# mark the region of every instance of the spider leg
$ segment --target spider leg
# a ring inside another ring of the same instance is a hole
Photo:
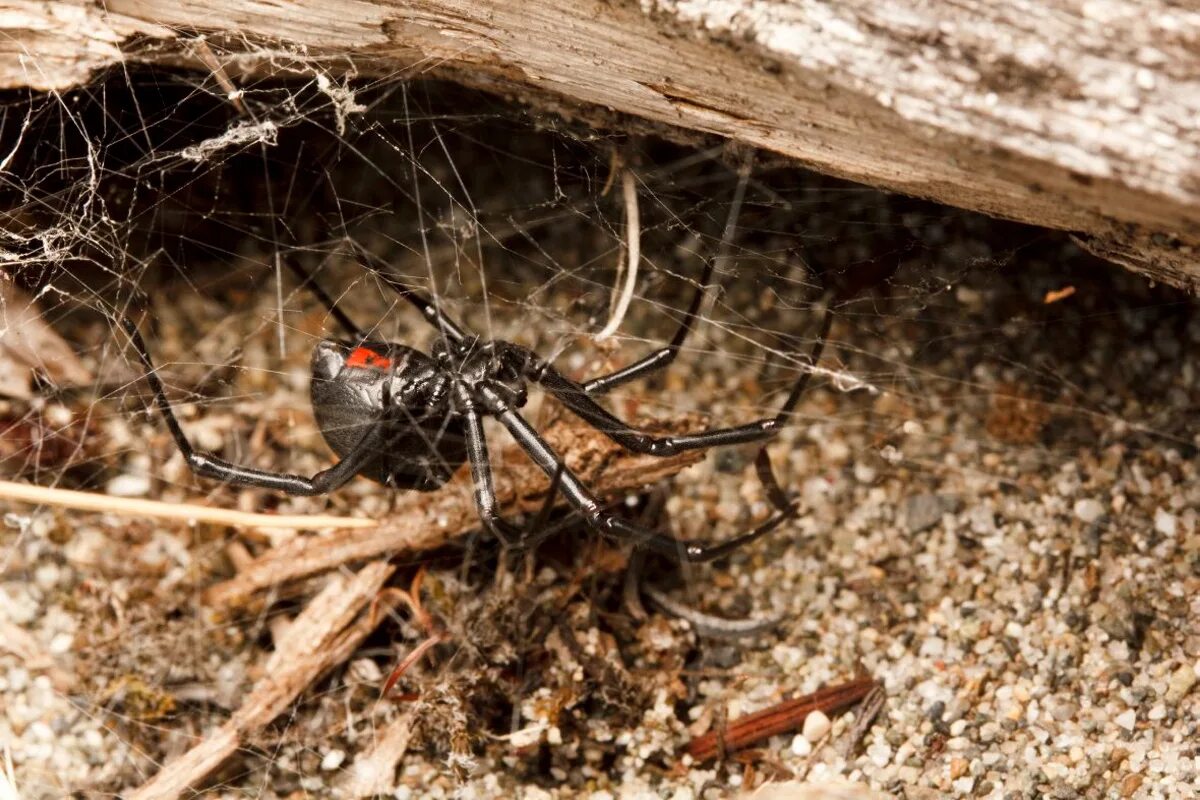
[[[429,324],[440,330],[444,337],[451,342],[461,342],[467,338],[467,334],[461,326],[442,311],[435,303],[431,302],[419,293],[404,284],[390,272],[390,267],[377,256],[355,242],[355,248],[363,259],[368,262],[374,274],[405,300],[417,309]]]
[[[645,356],[631,364],[608,374],[595,377],[583,383],[581,388],[585,394],[594,396],[605,394],[615,387],[665,368],[673,362],[693,328],[706,293],[707,285],[712,276],[715,260],[708,259],[684,317],[679,327],[668,345]]]
[[[489,386],[483,384],[478,391],[490,415],[496,416],[530,458],[549,476],[558,482],[561,495],[581,513],[589,526],[601,533],[651,549],[675,560],[694,563],[710,561],[725,555],[769,533],[785,520],[795,515],[795,504],[788,503],[776,514],[748,532],[718,544],[712,544],[678,539],[637,525],[605,512],[595,497],[561,461],[548,444],[518,412],[504,403],[503,398]],[[769,479],[779,495],[783,494],[772,474]],[[770,475],[769,460],[765,471]],[[472,467],[477,462],[473,456]],[[775,500],[775,491],[770,494]]]
[[[727,257],[740,212],[749,178],[749,161],[739,172],[739,180],[732,198],[721,241],[721,247],[716,258],[707,260],[696,290],[684,318],[668,346],[651,353],[632,364],[606,375],[599,376],[584,383],[582,387],[585,394],[590,395],[603,394],[620,385],[668,366],[675,358],[693,327],[717,261]]]
[[[318,298],[347,334],[360,340],[364,337],[360,328],[339,307],[336,302],[316,281],[314,276],[293,257],[285,255],[282,260],[298,279],[302,288],[307,288]]]
[[[587,387],[569,379],[547,362],[532,363],[528,374],[574,413],[624,448],[633,452],[658,456],[670,456],[684,451],[771,440],[788,421],[811,376],[808,370],[803,371],[775,416],[740,425],[678,436],[655,436],[636,430],[604,408],[588,395]],[[826,305],[820,334],[807,358],[809,364],[817,364],[832,323],[832,313]]]
[[[486,529],[499,539],[506,547],[521,542],[522,529],[501,517],[494,489],[489,453],[480,413],[462,385],[457,387],[459,403],[464,413],[466,446],[471,471],[475,500],[479,515]]]
[[[542,374],[539,383],[570,410],[586,422],[627,450],[637,453],[666,457],[690,450],[768,440],[774,436],[779,426],[775,419],[765,419],[742,425],[677,436],[657,436],[637,430],[621,420],[586,395],[584,387],[567,378],[552,367],[548,367]]]
[[[346,457],[332,467],[308,477],[286,473],[277,473],[247,466],[234,464],[211,454],[195,451],[174,413],[148,351],[146,344],[133,321],[125,317],[122,322],[146,371],[145,375],[154,393],[156,403],[177,446],[191,470],[197,475],[230,483],[276,490],[292,495],[308,496],[329,493],[341,487],[354,478],[368,461],[380,451],[381,437],[379,426],[372,426]]]

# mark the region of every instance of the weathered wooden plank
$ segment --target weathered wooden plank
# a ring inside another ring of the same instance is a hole
[[[1157,278],[1195,289],[1200,281],[1200,13],[1159,0],[1016,0],[1006,3],[959,0],[643,0],[640,4],[594,0],[199,0],[108,0],[103,8],[78,0],[9,0],[0,9],[0,86],[57,89],[81,83],[94,69],[123,60],[169,60],[211,70],[214,56],[233,72],[286,61],[316,70],[386,74],[434,72],[505,91],[547,107],[602,108],[729,138],[787,155],[823,172],[996,215],[1075,232],[1086,247]]]

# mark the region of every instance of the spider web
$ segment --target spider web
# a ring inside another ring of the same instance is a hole
[[[584,126],[441,82],[336,77],[299,67],[283,79],[230,78],[158,69],[119,71],[72,92],[4,97],[0,125],[5,319],[29,312],[49,325],[19,361],[8,329],[0,357],[32,368],[33,383],[0,399],[0,470],[6,479],[93,492],[275,512],[387,516],[399,501],[363,479],[328,498],[288,498],[193,479],[165,433],[117,319],[138,320],[192,442],[236,462],[310,476],[331,462],[307,405],[308,354],[337,324],[281,264],[294,256],[371,336],[429,349],[434,334],[355,253],[363,247],[481,336],[526,344],[579,380],[625,365],[671,339],[707,262],[715,266],[697,326],[671,369],[614,392],[608,407],[639,424],[732,425],[772,414],[805,369],[815,374],[793,424],[770,452],[801,513],[775,536],[713,567],[652,570],[649,588],[683,605],[692,622],[649,604],[650,620],[632,625],[622,602],[623,564],[605,569],[603,544],[567,518],[528,563],[511,567],[484,538],[428,561],[436,604],[454,641],[400,683],[405,699],[376,701],[384,675],[421,637],[411,621],[393,620],[267,728],[252,735],[202,789],[204,796],[328,796],[378,730],[412,706],[425,720],[396,777],[396,796],[618,796],[727,796],[748,779],[741,766],[680,763],[681,746],[706,727],[864,669],[885,682],[891,705],[866,739],[806,753],[791,737],[764,742],[769,763],[795,775],[848,777],[879,790],[938,783],[963,751],[973,791],[1029,789],[1047,776],[1026,768],[1000,773],[969,755],[988,722],[1008,714],[1005,694],[968,713],[966,685],[1041,686],[1058,663],[1065,683],[1040,695],[1044,709],[1126,669],[1134,687],[1173,680],[1198,657],[1186,586],[1195,584],[1194,432],[1196,318],[1190,300],[1085,257],[1064,237],[814,175],[780,159],[707,139]],[[0,704],[23,798],[129,791],[237,708],[280,627],[312,592],[297,590],[218,622],[200,608],[200,592],[230,568],[230,546],[259,554],[287,536],[153,522],[9,504],[0,541],[0,624],[30,632],[36,653],[11,644],[0,657]],[[753,524],[770,510],[747,448],[720,449],[673,479],[616,501],[684,538],[720,538]],[[1184,753],[1185,705],[1160,730],[1126,736],[1126,753]],[[626,313],[605,340],[629,267],[628,179],[634,188],[641,253]],[[723,618],[782,618],[769,631],[734,639],[705,635],[693,611]],[[1107,715],[1077,741],[1102,740],[1134,700],[1114,693],[1088,699]],[[1017,729],[998,735],[1051,759],[1071,748]],[[804,361],[827,306],[835,325],[819,369]],[[499,480],[515,469],[499,428],[488,424]],[[1067,759],[1070,780],[1098,779],[1101,767]],[[545,426],[557,412],[535,397],[526,416]],[[1066,630],[1077,649],[1043,640]],[[544,643],[521,640],[544,621]],[[1067,714],[1063,736],[1083,729]]]

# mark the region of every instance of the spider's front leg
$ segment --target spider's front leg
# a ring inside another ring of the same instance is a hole
[[[229,483],[276,490],[292,495],[307,496],[325,494],[336,490],[353,478],[379,450],[382,441],[381,430],[378,425],[372,425],[348,455],[332,467],[308,477],[286,473],[277,473],[243,465],[234,464],[211,454],[196,451],[185,434],[166,395],[165,388],[157,374],[146,344],[133,321],[125,317],[121,321],[145,369],[145,375],[152,388],[157,405],[177,446],[189,467],[196,475]]]
[[[506,404],[500,394],[485,384],[479,388],[479,398],[489,414],[498,418],[525,452],[557,485],[559,492],[584,518],[589,526],[601,533],[653,550],[678,561],[705,562],[721,557],[767,534],[796,513],[796,506],[787,500],[774,478],[765,451],[760,452],[758,467],[772,500],[780,506],[780,511],[750,531],[724,542],[713,544],[676,539],[668,535],[640,527],[608,513],[574,473],[567,469],[549,445],[517,411]],[[477,458],[472,454],[473,473],[476,477],[477,499],[481,498],[480,485],[485,486],[489,494],[491,489],[490,469],[484,475],[474,472]],[[485,514],[484,503],[480,499],[481,514]],[[482,425],[478,424],[479,436],[482,437]],[[491,498],[494,508],[494,494]]]
[[[528,377],[541,385],[575,414],[626,449],[638,453],[664,457],[686,451],[757,442],[769,442],[788,423],[811,377],[811,369],[802,369],[784,402],[774,416],[741,425],[706,430],[679,436],[654,436],[635,429],[600,405],[591,395],[590,383],[580,384],[568,378],[547,362],[532,356],[525,368]],[[832,314],[827,304],[822,318],[820,332],[809,353],[803,356],[808,367],[818,364],[832,324]]]
[[[458,411],[465,419],[465,431],[467,455],[471,471],[475,501],[480,518],[487,530],[491,533],[507,548],[519,544],[522,538],[522,529],[501,516],[495,493],[487,443],[483,427],[480,408],[465,385],[457,382],[454,387],[454,397]]]

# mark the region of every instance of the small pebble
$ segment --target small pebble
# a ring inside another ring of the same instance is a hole
[[[1130,774],[1123,779],[1121,783],[1121,793],[1122,797],[1132,797],[1140,787],[1143,781],[1143,776],[1136,774]]]
[[[39,566],[34,573],[34,580],[38,587],[44,591],[48,591],[54,588],[59,582],[62,572],[61,568],[56,564],[52,563],[48,563]]]
[[[1127,731],[1133,731],[1136,725],[1136,713],[1132,708],[1116,716],[1114,721],[1118,726]]]
[[[1176,705],[1188,694],[1200,679],[1200,675],[1197,674],[1200,669],[1200,661],[1196,665],[1184,664],[1174,671],[1169,679],[1167,688],[1164,694],[1164,701],[1170,705]]]
[[[148,495],[150,488],[150,482],[148,476],[142,475],[121,474],[109,480],[105,486],[105,493],[111,496],[120,497],[142,497]]]
[[[1174,515],[1160,508],[1155,513],[1154,521],[1155,529],[1158,533],[1168,537],[1174,537],[1177,529],[1177,521]]]
[[[867,756],[875,766],[881,769],[887,766],[891,761],[893,753],[892,749],[886,742],[876,741],[865,750]]]
[[[827,715],[818,709],[809,714],[805,719],[802,731],[803,736],[811,743],[815,743],[827,734],[831,728],[831,722]]]
[[[1074,507],[1074,514],[1081,522],[1088,523],[1094,522],[1102,517],[1105,511],[1104,506],[1098,501],[1094,499],[1082,499],[1075,502]]]
[[[810,755],[812,751],[812,743],[802,734],[798,734],[793,737],[790,747],[792,754],[798,757],[804,758]]]
[[[355,659],[350,665],[349,672],[352,678],[359,683],[372,684],[378,684],[383,678],[381,670],[377,663],[373,659],[367,658]]]
[[[326,753],[322,759],[320,765],[320,769],[324,771],[332,771],[338,769],[344,761],[346,757],[346,753],[340,749],[333,749]]]
[[[904,513],[906,529],[911,535],[931,528],[941,521],[943,514],[954,509],[955,503],[953,499],[934,494],[917,494],[906,499]]]

